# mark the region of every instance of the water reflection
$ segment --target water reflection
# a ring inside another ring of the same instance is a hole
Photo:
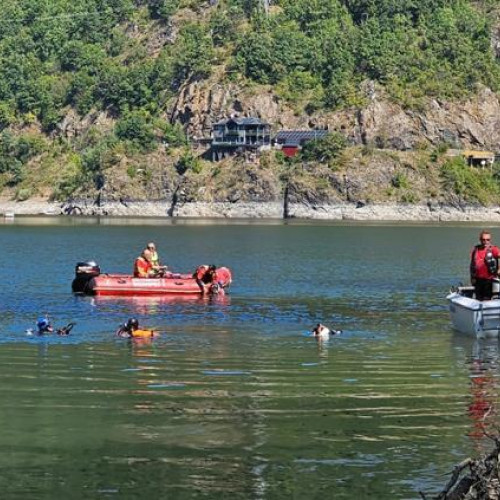
[[[329,339],[325,339],[317,338],[315,340],[317,344],[317,347],[319,358],[324,360],[324,359],[328,358]]]
[[[13,217],[0,217],[0,224],[14,224],[20,226],[123,226],[127,227],[131,226],[152,227],[156,229],[160,226],[239,226],[274,226],[297,225],[339,225],[339,221],[311,221],[307,220],[285,221],[281,219],[272,219],[202,218],[172,218],[164,216],[140,216],[120,217],[91,215],[55,215],[46,213],[37,215],[18,214]],[[360,223],[352,220],[351,224],[366,225],[370,224],[365,222]]]
[[[150,395],[154,392],[150,391],[151,386],[158,383],[158,364],[162,360],[155,351],[154,342],[152,338],[136,338],[134,339],[127,339],[131,354],[134,359],[134,367],[137,374],[134,386],[131,387],[136,394]],[[141,411],[150,411],[152,407],[151,401],[147,400],[141,401],[135,404],[135,408]],[[133,389],[136,384],[138,387]]]
[[[471,358],[469,362],[470,378],[471,401],[468,408],[468,412],[473,424],[472,430],[469,434],[476,442],[478,448],[480,449],[481,442],[485,437],[494,433],[496,426],[498,391],[498,362],[499,358],[498,341],[493,342],[475,341],[473,345]]]
[[[157,296],[135,297],[124,297],[98,296],[91,299],[91,304],[97,307],[118,306],[125,306],[129,311],[139,315],[148,315],[158,313],[167,306],[178,305],[207,305],[209,304],[230,305],[230,297],[226,294],[211,296],[201,296],[197,295],[189,296]]]

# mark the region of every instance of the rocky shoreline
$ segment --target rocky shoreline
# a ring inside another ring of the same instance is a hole
[[[64,203],[39,200],[30,200],[21,202],[9,201],[0,201],[0,214],[9,217],[20,215],[53,215],[132,217],[204,218],[239,219],[285,219],[282,202],[254,202],[236,203],[224,202],[210,203],[194,202],[177,205],[173,212],[169,201],[145,201],[105,202],[98,205],[93,203]],[[288,219],[311,220],[394,222],[404,221],[415,222],[500,222],[500,206],[491,207],[436,205],[338,203],[338,204],[291,204],[287,208]]]

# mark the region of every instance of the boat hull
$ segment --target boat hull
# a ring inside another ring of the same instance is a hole
[[[130,275],[112,274],[102,274],[91,279],[87,286],[87,293],[99,296],[152,296],[165,295],[188,296],[199,296],[203,293],[194,278],[189,275],[177,275],[176,277],[154,278],[136,278]]]
[[[149,278],[138,278],[128,274],[119,274],[101,273],[100,267],[93,261],[77,262],[75,269],[75,277],[72,283],[72,289],[73,293],[100,296],[174,296],[191,297],[202,296],[207,290],[203,290],[192,273],[186,274],[168,272],[161,277]],[[216,268],[215,278],[216,282],[210,286],[210,294],[224,295],[224,290],[232,283],[232,273],[227,267]]]
[[[451,321],[454,329],[462,333],[478,338],[498,338],[500,329],[500,300],[479,301],[475,299],[463,295],[457,292],[453,292],[447,296],[449,307]]]

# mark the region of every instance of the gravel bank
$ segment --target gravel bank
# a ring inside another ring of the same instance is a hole
[[[0,215],[89,215],[141,217],[171,217],[283,219],[283,204],[274,202],[236,203],[223,202],[217,203],[204,203],[194,202],[176,206],[172,213],[170,203],[166,201],[142,202],[107,202],[100,205],[81,203],[57,203],[40,200],[30,200],[22,202],[0,201]],[[457,207],[437,205],[373,204],[365,205],[344,203],[333,205],[319,205],[289,204],[288,209],[289,218],[320,220],[386,221],[391,222],[404,221],[427,222],[500,222],[500,207],[481,207],[473,206]]]

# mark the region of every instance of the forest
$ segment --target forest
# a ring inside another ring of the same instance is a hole
[[[499,91],[500,69],[492,41],[493,23],[499,11],[497,0],[277,0],[269,4],[264,0],[69,0],[4,0],[0,16],[0,184],[14,186],[25,178],[30,160],[49,150],[56,164],[58,156],[73,167],[74,176],[60,184],[57,196],[68,196],[83,179],[95,179],[117,151],[129,154],[147,154],[165,140],[172,146],[185,147],[186,137],[180,123],[170,123],[164,116],[185,83],[209,78],[215,71],[220,72],[222,81],[236,81],[243,85],[270,85],[283,101],[300,103],[303,114],[362,106],[361,84],[369,79],[384,87],[391,99],[407,107],[418,107],[424,98],[463,99],[481,85]],[[86,136],[69,140],[60,136],[57,128],[70,109],[82,117],[94,110],[104,111],[113,118],[113,127],[106,130],[90,129]],[[151,42],[159,32],[164,35],[154,47]]]

